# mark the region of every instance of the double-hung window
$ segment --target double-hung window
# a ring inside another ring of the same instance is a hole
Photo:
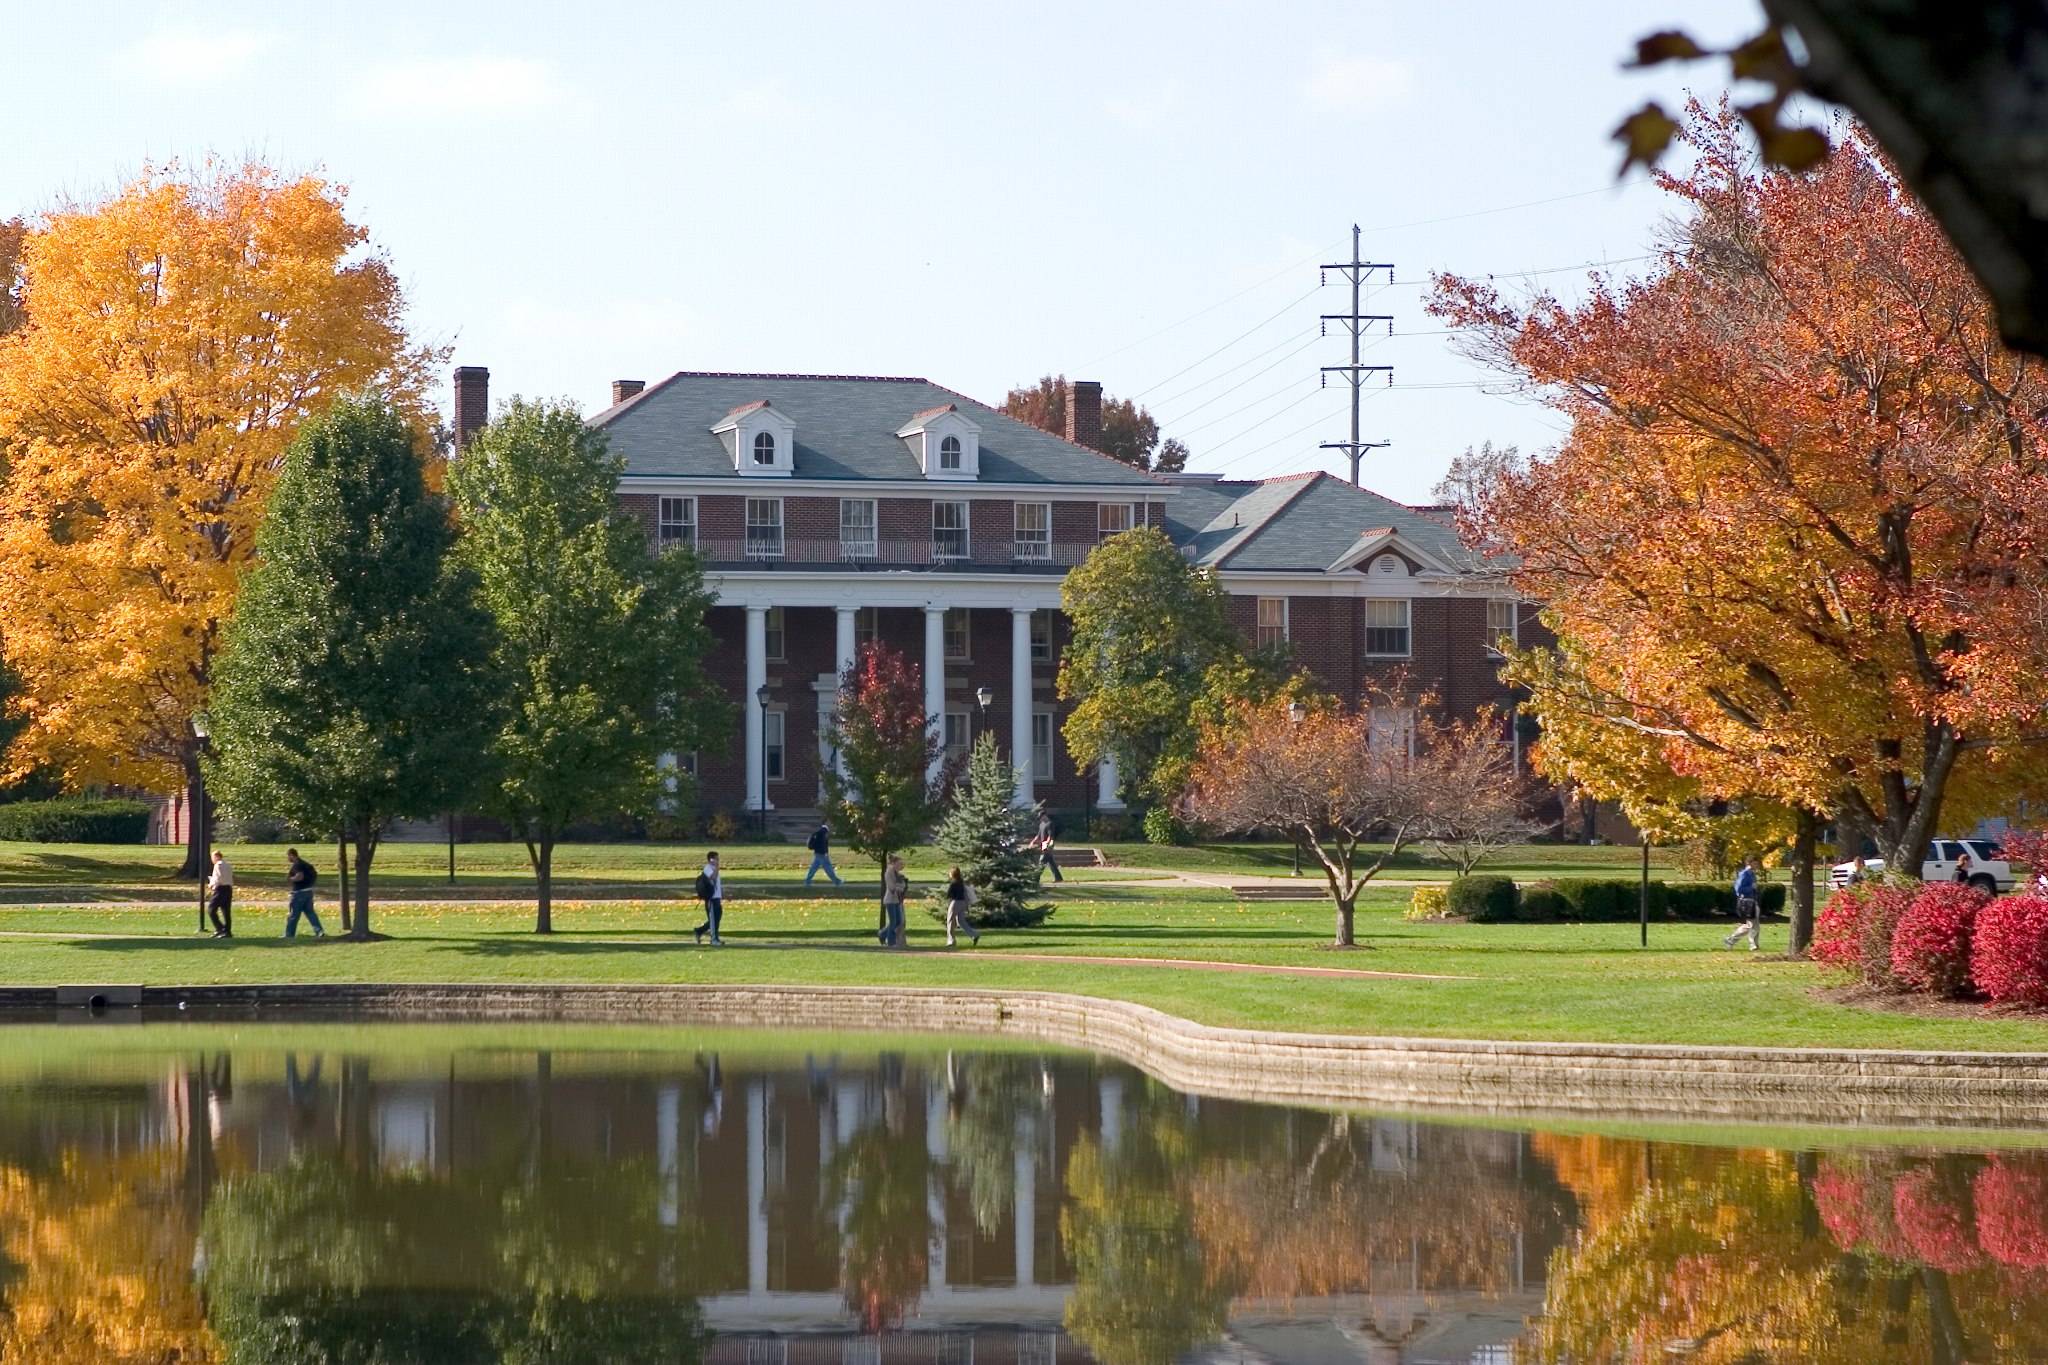
[[[680,496],[660,496],[658,511],[658,546],[663,549],[676,545],[694,545],[696,541],[696,502],[694,497]]]
[[[877,502],[872,499],[841,499],[840,504],[840,556],[845,560],[874,559],[877,554]]]
[[[1274,648],[1284,645],[1288,639],[1288,602],[1286,598],[1272,598],[1262,597],[1257,600],[1257,644],[1260,649]]]
[[[1368,718],[1368,738],[1370,747],[1375,753],[1389,757],[1413,757],[1415,741],[1414,714],[1411,708],[1383,707],[1371,707]]]
[[[969,713],[963,710],[949,710],[943,714],[943,744],[945,758],[949,761],[956,761],[964,757],[968,749]]]
[[[855,621],[855,641],[857,650],[873,645],[878,638],[879,616],[879,609],[874,607],[863,607],[856,610]]]
[[[968,608],[948,608],[943,615],[944,658],[950,662],[965,661],[970,658],[970,620]]]
[[[935,559],[944,560],[966,559],[969,551],[968,528],[968,504],[963,501],[934,501],[933,506],[933,551]]]
[[[1032,717],[1032,765],[1034,781],[1042,782],[1051,781],[1053,774],[1053,713],[1046,711],[1036,711]]]
[[[767,609],[764,620],[765,657],[770,660],[780,661],[785,658],[786,629],[784,607],[775,606]]]
[[[1053,657],[1053,626],[1051,609],[1040,609],[1032,612],[1030,618],[1030,656],[1033,662],[1050,662]]]
[[[1099,503],[1098,508],[1098,544],[1115,535],[1133,529],[1133,506],[1128,503]]]
[[[1487,644],[1491,648],[1498,649],[1503,641],[1510,645],[1518,643],[1518,603],[1512,599],[1490,599],[1487,604],[1488,612]]]
[[[785,725],[786,713],[779,710],[770,710],[763,716],[764,724],[765,774],[768,781],[781,781],[785,775]]]
[[[1409,657],[1411,650],[1410,603],[1407,598],[1395,599],[1365,599],[1365,654],[1370,657]]]
[[[1050,503],[1019,502],[1014,505],[1014,558],[1020,561],[1045,561],[1050,559]]]
[[[746,544],[748,557],[780,557],[784,552],[783,519],[783,501],[778,498],[747,498],[746,503]]]

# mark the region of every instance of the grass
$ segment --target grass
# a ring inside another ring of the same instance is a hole
[[[668,900],[600,900],[558,906],[554,936],[534,937],[527,908],[442,902],[380,905],[374,923],[392,939],[364,945],[274,938],[283,920],[277,898],[254,892],[237,911],[240,939],[226,944],[198,936],[184,907],[0,907],[0,974],[8,983],[417,982],[718,982],[973,986],[1057,990],[1136,1001],[1202,1022],[1293,1031],[1527,1039],[2048,1052],[2048,1022],[2022,1017],[1929,1018],[1823,1002],[1812,994],[1821,977],[1814,965],[1718,950],[1725,925],[1654,925],[1649,949],[1638,947],[1634,925],[1410,924],[1400,917],[1405,891],[1371,891],[1361,906],[1359,936],[1377,951],[1331,951],[1329,909],[1316,904],[1244,904],[1207,888],[1073,887],[1058,892],[1056,917],[1044,929],[986,935],[981,956],[948,955],[936,925],[913,907],[912,945],[929,950],[890,954],[873,947],[874,910],[867,903],[819,898],[735,899],[726,910],[726,950],[691,945],[695,906]],[[1303,977],[1121,965],[1084,959],[1122,956],[1433,974],[1451,979]],[[1026,953],[1084,960],[1026,961]]]

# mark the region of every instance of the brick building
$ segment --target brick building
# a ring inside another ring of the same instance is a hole
[[[1032,756],[1020,769],[1018,799],[1074,814],[1122,809],[1114,766],[1082,772],[1066,754],[1054,681],[1067,630],[1059,606],[1062,577],[1104,538],[1135,526],[1158,526],[1231,590],[1233,617],[1253,642],[1283,641],[1338,694],[1355,700],[1365,679],[1399,670],[1459,712],[1506,704],[1493,642],[1531,629],[1534,616],[1480,577],[1447,521],[1320,473],[1266,481],[1138,472],[1099,453],[1101,386],[1073,383],[1063,439],[919,378],[681,373],[655,385],[616,382],[612,406],[592,417],[625,462],[621,500],[659,544],[693,543],[719,599],[708,620],[717,647],[708,669],[741,706],[745,722],[731,751],[684,756],[712,806],[761,811],[787,824],[812,818],[829,749],[837,674],[864,641],[883,639],[923,668],[927,713],[941,713],[949,752],[991,731],[1007,753]],[[487,371],[457,370],[458,441],[485,410]]]

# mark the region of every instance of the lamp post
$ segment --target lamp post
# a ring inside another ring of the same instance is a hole
[[[200,781],[195,784],[196,798],[187,817],[196,823],[199,858],[198,929],[203,934],[208,928],[206,909],[210,836],[208,813],[209,801],[202,772]],[[209,750],[210,724],[206,712],[194,713],[190,722],[202,760]]]
[[[985,685],[978,688],[975,694],[984,732],[986,728],[986,712],[994,697],[992,689]],[[970,734],[968,748],[972,751],[974,735]]]
[[[1306,710],[1302,703],[1296,700],[1290,703],[1288,710],[1289,722],[1297,725],[1305,718]],[[1292,876],[1297,877],[1301,875],[1300,861],[1301,839],[1298,833],[1293,839],[1292,862]]]
[[[766,811],[767,803],[768,767],[767,761],[768,741],[766,720],[771,693],[768,685],[764,683],[756,690],[756,697],[761,713],[760,789],[758,795],[758,809],[759,831],[764,838],[767,831]]]

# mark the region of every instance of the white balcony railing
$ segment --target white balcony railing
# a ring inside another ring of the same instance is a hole
[[[1093,543],[971,542],[963,546],[956,540],[941,542],[928,538],[882,538],[864,541],[833,539],[788,539],[772,542],[760,537],[738,538],[708,537],[696,541],[700,555],[712,565],[844,565],[892,569],[915,568],[1009,570],[1065,569],[1079,564],[1094,547]]]

